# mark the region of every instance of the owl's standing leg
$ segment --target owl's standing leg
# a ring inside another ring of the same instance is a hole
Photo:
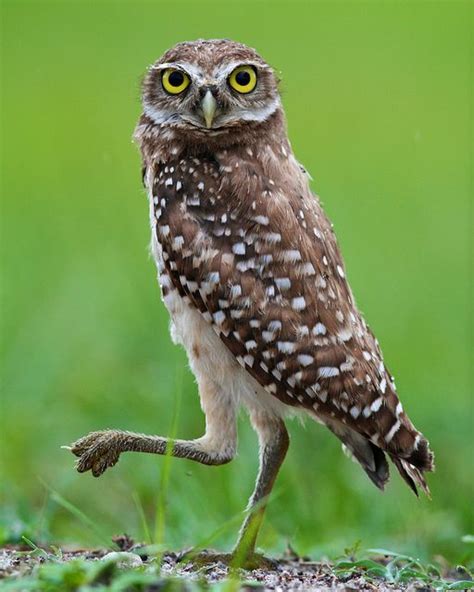
[[[254,553],[258,533],[262,523],[267,501],[289,446],[289,436],[284,423],[280,418],[273,416],[259,410],[253,410],[250,417],[252,425],[257,432],[259,440],[259,454],[260,460],[259,471],[254,491],[249,500],[247,510],[248,514],[241,528],[236,546],[233,553],[236,563],[246,563]]]

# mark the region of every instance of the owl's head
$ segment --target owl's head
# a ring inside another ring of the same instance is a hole
[[[143,82],[143,112],[157,125],[164,126],[202,137],[217,136],[243,126],[263,122],[269,119],[281,106],[277,85],[278,81],[271,67],[252,49],[242,44],[227,40],[200,40],[193,42],[180,43],[167,51],[149,70]]]

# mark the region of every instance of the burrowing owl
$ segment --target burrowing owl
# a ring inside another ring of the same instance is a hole
[[[264,507],[289,444],[284,417],[298,411],[329,427],[376,485],[383,489],[390,475],[386,453],[415,494],[419,485],[428,494],[423,472],[433,470],[433,457],[426,439],[417,431],[402,408],[378,343],[356,307],[333,230],[316,196],[310,191],[307,173],[294,157],[288,138],[275,72],[252,48],[227,40],[201,40],[177,44],[150,68],[143,82],[143,111],[134,134],[143,158],[143,177],[149,200],[152,251],[156,264],[164,303],[170,313],[172,339],[184,346],[197,381],[206,423],[206,435],[194,441],[172,441],[171,454],[214,466],[231,461],[236,451],[236,413],[242,403],[248,410],[260,444],[260,470],[235,549],[248,558],[252,555]],[[98,475],[117,462],[121,452],[138,451],[165,454],[168,439],[112,430],[92,433],[73,444],[72,451],[78,456],[77,469]]]

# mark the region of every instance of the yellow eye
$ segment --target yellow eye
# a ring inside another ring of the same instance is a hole
[[[165,91],[169,93],[174,95],[179,94],[185,90],[189,86],[190,82],[189,76],[187,74],[180,70],[172,68],[169,68],[163,71],[162,78],[162,84]]]
[[[229,84],[232,88],[240,93],[245,94],[250,92],[254,90],[256,86],[257,82],[257,76],[256,72],[254,68],[250,66],[239,66],[231,73],[228,80]]]

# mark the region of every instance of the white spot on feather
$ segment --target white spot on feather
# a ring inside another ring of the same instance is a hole
[[[304,310],[306,307],[306,303],[304,297],[300,296],[301,297],[296,297],[291,300],[291,305],[293,309],[293,310],[298,311]]]
[[[280,352],[285,353],[293,353],[295,350],[296,344],[292,342],[288,341],[278,341],[277,343],[277,347]]]
[[[339,369],[336,367],[323,366],[318,369],[318,376],[322,378],[329,378],[334,377],[339,375],[340,373]]]
[[[327,330],[324,324],[319,322],[313,327],[312,331],[313,335],[325,335],[327,331]]]
[[[382,405],[383,401],[382,397],[378,397],[371,405],[370,408],[371,412],[377,412],[380,408]]]
[[[291,281],[289,278],[285,277],[286,278],[275,278],[275,283],[277,287],[281,290],[287,290],[291,288]]]
[[[298,261],[301,261],[301,254],[299,250],[295,249],[288,249],[290,250],[286,250],[282,251],[281,255],[283,260],[288,263],[294,263]]]
[[[240,255],[245,255],[246,251],[246,248],[244,243],[242,242],[240,243],[236,243],[232,246],[232,250],[235,254]]]
[[[224,322],[226,318],[224,313],[222,311],[218,311],[213,314],[213,317],[214,321],[217,325],[221,325]]]
[[[355,419],[359,416],[360,412],[360,411],[359,407],[355,406],[353,406],[352,408],[351,406],[350,412],[351,416]]]
[[[390,443],[396,433],[399,429],[401,425],[401,421],[397,420],[385,437],[385,441],[388,445]]]
[[[182,247],[184,243],[184,237],[180,235],[178,236],[177,236],[173,239],[172,248],[177,251],[181,251]]]
[[[271,331],[277,331],[281,329],[282,328],[282,324],[281,321],[277,320],[272,320],[268,325],[268,330]]]
[[[276,243],[281,242],[281,235],[282,234],[273,232],[271,233],[267,233],[264,235],[264,239],[269,243],[275,244]]]
[[[305,354],[299,354],[297,357],[297,361],[303,366],[307,366],[311,365],[314,361],[314,360],[313,356]]]

